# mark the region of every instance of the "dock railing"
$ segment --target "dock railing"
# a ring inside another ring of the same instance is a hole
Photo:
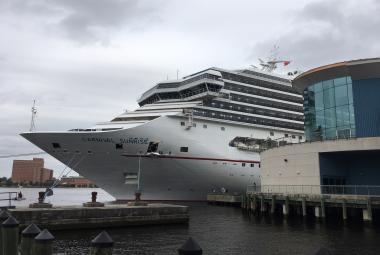
[[[8,206],[3,206],[0,202],[0,207],[6,207],[10,208],[14,207],[12,205],[12,200],[17,200],[17,198],[18,192],[0,192],[0,201],[8,201]]]
[[[380,197],[380,186],[370,185],[263,185],[259,186],[255,185],[247,185],[247,192],[252,193],[258,192],[262,193],[281,194],[301,194],[308,195],[312,194],[319,195],[342,195],[363,196]]]

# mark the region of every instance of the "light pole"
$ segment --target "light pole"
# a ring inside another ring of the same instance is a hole
[[[137,188],[135,192],[135,201],[138,202],[141,200],[141,193],[140,186],[141,170],[141,154],[139,154],[138,159],[138,170],[137,179],[138,177],[137,184]]]

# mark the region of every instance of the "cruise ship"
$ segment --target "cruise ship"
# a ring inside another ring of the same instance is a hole
[[[56,132],[29,132],[20,134],[25,138],[81,175],[91,180],[118,200],[133,200],[136,191],[141,191],[143,200],[203,201],[210,192],[242,193],[248,185],[260,185],[260,151],[284,143],[298,143],[304,140],[303,98],[291,86],[290,79],[254,68],[239,70],[229,70],[213,67],[179,79],[160,82],[144,93],[138,101],[140,107],[134,111],[127,111],[107,122],[99,123],[90,128]]]

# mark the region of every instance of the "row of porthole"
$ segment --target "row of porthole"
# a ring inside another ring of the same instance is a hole
[[[180,122],[181,127],[182,126],[185,126],[187,124],[184,122]],[[203,128],[206,129],[208,128],[207,124],[203,124]],[[197,123],[193,123],[192,126],[192,127],[196,127],[197,125]],[[225,131],[225,127],[223,127],[219,128],[223,131]]]
[[[256,165],[253,163],[249,163],[243,162],[241,163],[243,168],[244,166],[245,168],[246,164],[250,164],[250,168],[251,166],[252,168]],[[227,162],[224,162],[221,164],[226,165],[227,165]],[[259,169],[261,166],[261,165],[259,162],[258,165]],[[214,161],[213,164],[217,164],[218,163]],[[237,165],[237,163],[233,163],[233,165]]]

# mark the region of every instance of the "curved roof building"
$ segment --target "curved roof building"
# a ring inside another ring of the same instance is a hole
[[[323,66],[315,68],[301,74],[293,80],[293,86],[299,91],[303,93],[304,99],[305,127],[306,137],[308,141],[355,137],[367,137],[380,136],[380,58],[372,58],[347,61]]]
[[[287,193],[303,194],[307,193],[340,195],[344,194],[357,195],[380,195],[380,173],[379,169],[380,161],[380,58],[372,58],[342,62],[318,67],[303,73],[294,79],[292,84],[304,97],[305,133],[307,142],[290,145],[269,149],[261,153],[262,186],[262,192],[283,192],[283,186],[290,187]]]

